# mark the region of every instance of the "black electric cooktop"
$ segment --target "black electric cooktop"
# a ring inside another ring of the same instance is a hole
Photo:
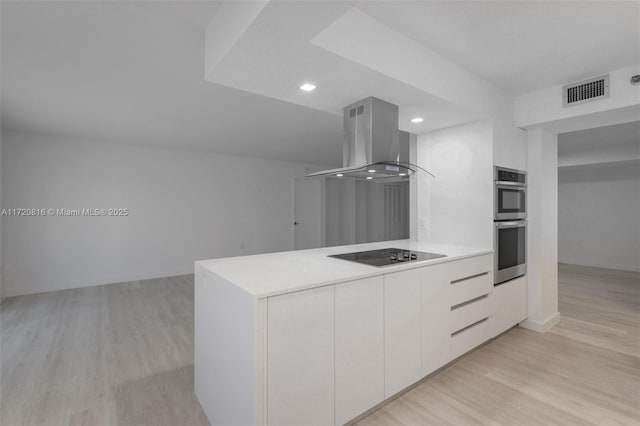
[[[395,248],[386,248],[374,250],[332,255],[327,256],[331,257],[379,267],[393,265],[400,263],[429,260],[439,258],[446,257],[446,255],[441,254],[407,250]]]

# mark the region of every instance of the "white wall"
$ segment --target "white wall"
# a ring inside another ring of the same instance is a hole
[[[493,247],[493,124],[491,120],[482,120],[424,134],[418,136],[417,151],[418,164],[434,174],[435,178],[428,177],[418,180],[418,239],[442,243],[484,247]],[[424,203],[424,196],[429,200]]]
[[[0,304],[5,296],[4,284],[3,277],[3,267],[2,244],[3,246],[2,238],[2,234],[3,220],[0,215]],[[0,212],[3,206],[2,199],[3,199],[2,194],[3,194],[2,187],[2,145],[2,136],[0,131]],[[1,19],[1,13],[2,7],[0,7],[0,21]],[[1,92],[1,86],[0,88],[0,94]]]
[[[624,165],[560,168],[558,180],[559,185],[558,204],[559,262],[640,272],[640,163],[636,162]]]
[[[3,277],[3,255],[2,251],[3,241],[3,227],[4,219],[0,214],[0,304],[5,296],[4,282]],[[2,177],[3,171],[2,163],[3,155],[2,156],[3,146],[2,135],[0,131],[0,212],[2,211],[3,205],[3,181]]]
[[[7,296],[180,274],[192,272],[194,260],[292,249],[292,178],[307,173],[306,165],[278,161],[224,156],[206,153],[99,142],[21,133],[5,133],[3,137],[4,151],[4,208],[129,208],[129,217],[6,217],[4,233],[4,276]]]
[[[515,126],[511,118],[503,115],[496,115],[493,121],[493,160],[495,165],[521,170],[526,170],[527,166],[527,140],[526,131]]]

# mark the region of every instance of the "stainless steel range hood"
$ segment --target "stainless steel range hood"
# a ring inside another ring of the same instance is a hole
[[[399,131],[398,126],[399,110],[398,106],[374,97],[369,97],[344,108],[344,124],[343,167],[310,174],[306,176],[348,177],[359,179],[394,181],[406,179],[418,172],[424,172],[434,176],[426,170],[409,162],[409,149],[411,134]]]

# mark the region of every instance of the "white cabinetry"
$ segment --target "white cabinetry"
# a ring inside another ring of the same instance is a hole
[[[334,285],[317,288],[268,298],[267,327],[267,411],[268,425],[328,425],[334,423]]]
[[[350,420],[384,400],[384,366],[383,277],[379,276],[335,285],[335,424],[341,425]]]
[[[489,325],[491,316],[491,294],[493,287],[492,256],[486,255],[463,260],[451,264],[452,268],[449,277],[450,281],[449,290],[450,319],[449,328],[451,334],[450,347],[450,358],[455,359],[492,337]]]
[[[422,356],[422,377],[427,375],[446,364],[449,360],[450,348],[450,333],[449,329],[450,313],[450,307],[448,301],[449,280],[447,278],[450,264],[444,263],[428,267],[422,268],[421,284],[422,292],[421,296],[422,302],[421,310]]]
[[[421,316],[421,278],[422,268],[408,270],[384,275],[384,319],[385,353],[385,397],[390,397],[418,380],[422,377]]]
[[[526,275],[525,276],[503,283],[494,287],[492,297],[492,309],[493,315],[491,320],[492,336],[493,337],[507,330],[527,318],[527,302]]]
[[[493,288],[492,256],[487,254],[386,273],[382,270],[375,276],[258,298],[198,264],[195,279],[195,391],[212,424],[325,425],[344,424],[411,385],[525,317],[525,279],[515,281]]]

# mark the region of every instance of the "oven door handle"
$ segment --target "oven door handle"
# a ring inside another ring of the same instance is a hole
[[[527,225],[527,221],[525,220],[526,221],[521,221],[501,222],[496,222],[495,225],[498,229],[506,228],[523,227]]]
[[[526,188],[527,185],[523,183],[518,182],[506,181],[494,181],[495,185],[498,186],[512,186]]]

